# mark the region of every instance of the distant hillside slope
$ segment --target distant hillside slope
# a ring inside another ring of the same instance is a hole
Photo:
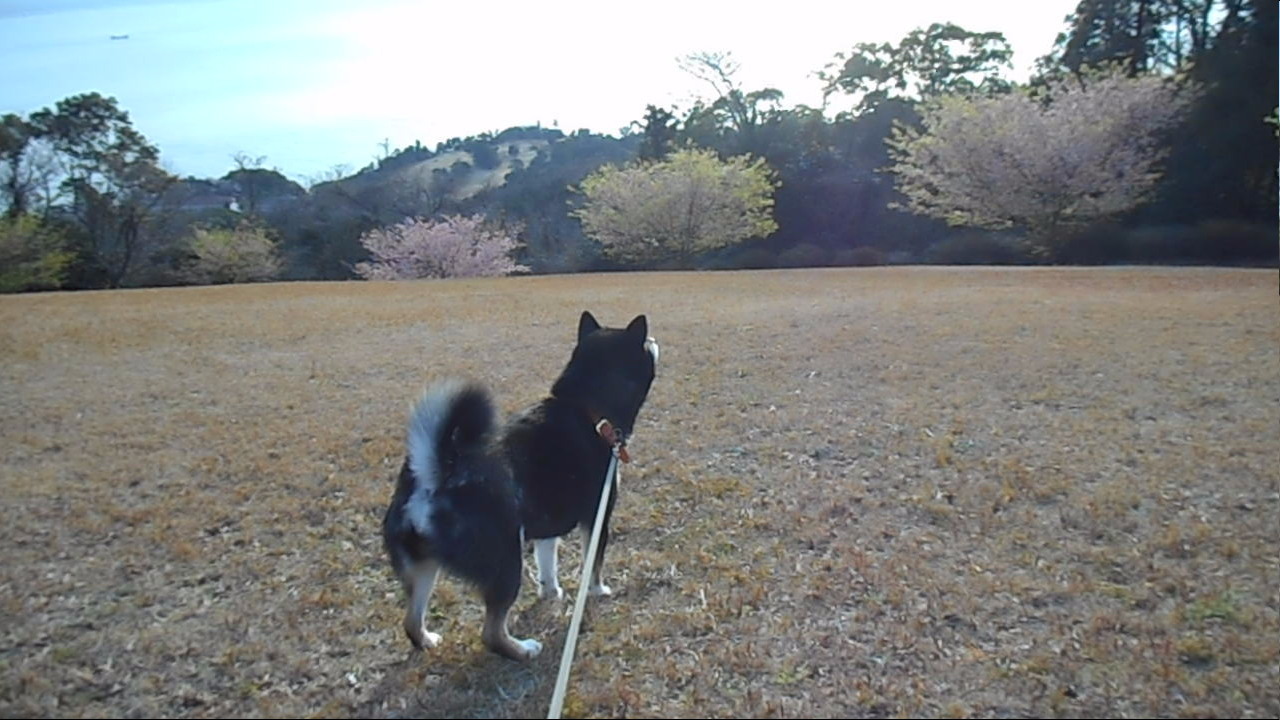
[[[404,148],[348,177],[316,184],[303,196],[272,205],[268,221],[280,231],[289,267],[286,277],[349,277],[350,267],[367,256],[357,241],[362,232],[416,217],[479,213],[518,232],[523,244],[521,261],[541,272],[569,272],[597,266],[599,252],[583,236],[579,222],[570,215],[576,199],[573,189],[590,173],[607,163],[625,163],[636,156],[639,136],[615,137],[579,131],[569,135],[543,128],[514,128],[497,133],[447,141],[433,150],[417,145]]]
[[[449,199],[456,201],[466,200],[483,191],[502,186],[511,172],[528,166],[550,143],[546,140],[525,140],[509,143],[495,143],[491,145],[499,159],[498,166],[484,169],[472,151],[460,150],[447,151],[427,160],[394,170],[376,181],[384,183],[408,183],[424,188],[439,182],[444,172],[449,179],[445,191]],[[466,165],[465,171],[458,168],[459,163]],[[351,180],[363,177],[357,174]]]
[[[430,215],[439,212],[460,211],[480,194],[503,187],[512,175],[527,169],[536,162],[556,164],[558,157],[576,158],[578,147],[587,139],[593,147],[601,143],[617,147],[590,170],[607,160],[630,157],[632,141],[580,132],[566,137],[561,131],[536,128],[512,128],[496,135],[487,134],[465,139],[454,139],[442,144],[434,151],[419,147],[406,148],[351,176],[313,186],[310,193],[316,198],[347,205],[349,211],[372,217],[380,222],[389,222],[405,215]],[[571,164],[580,165],[580,159],[574,159]]]

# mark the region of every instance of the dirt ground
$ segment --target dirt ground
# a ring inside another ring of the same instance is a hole
[[[458,375],[488,382],[506,412],[540,399],[567,359],[582,309],[616,327],[645,312],[663,357],[625,466],[606,574],[615,596],[589,602],[566,705],[566,716],[1277,717],[1280,713],[1280,306],[1275,269],[882,268],[719,273],[625,274],[397,283],[312,283],[28,295],[0,297],[0,553],[0,715],[75,717],[545,717],[578,577],[578,541],[561,548],[565,602],[538,602],[529,570],[512,630],[544,641],[545,653],[527,665],[499,659],[480,647],[481,604],[455,580],[438,586],[429,624],[445,638],[439,649],[412,654],[399,626],[404,600],[383,559],[378,528],[402,454],[406,411],[426,382]]]

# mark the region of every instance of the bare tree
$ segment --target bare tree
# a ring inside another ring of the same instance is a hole
[[[772,87],[745,93],[735,77],[741,67],[729,52],[701,52],[687,55],[677,60],[681,69],[712,87],[718,98],[709,106],[712,112],[723,117],[729,127],[737,132],[749,134],[765,120],[770,112],[777,110],[783,98],[783,92]]]
[[[12,220],[24,214],[36,212],[44,217],[57,196],[57,165],[48,141],[39,127],[14,114],[6,114],[0,120],[0,201],[4,204],[6,217]]]

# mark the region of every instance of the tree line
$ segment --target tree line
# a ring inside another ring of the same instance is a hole
[[[532,126],[384,152],[355,174],[339,168],[302,186],[256,157],[237,155],[234,169],[220,179],[176,178],[159,167],[159,150],[137,131],[115,99],[94,92],[67,98],[40,112],[0,117],[0,290],[251,281],[273,279],[425,276],[641,268],[735,268],[928,262],[957,263],[1276,262],[1277,3],[1267,0],[1081,0],[1028,84],[1009,82],[1012,53],[1003,35],[939,23],[914,30],[896,42],[857,44],[820,71],[824,107],[788,106],[777,89],[743,87],[733,55],[708,51],[679,59],[683,69],[703,82],[705,97],[688,108],[651,106],[617,137]]]

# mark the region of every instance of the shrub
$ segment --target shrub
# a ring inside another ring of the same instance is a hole
[[[65,279],[68,268],[74,258],[74,254],[66,250],[66,240],[60,233],[31,216],[23,215],[16,218],[0,218],[0,293],[59,288]]]
[[[864,267],[887,265],[890,259],[883,250],[870,246],[860,246],[853,248],[844,248],[835,252],[833,258],[833,264],[841,266]]]
[[[979,232],[965,232],[937,243],[930,247],[926,254],[927,261],[934,264],[955,265],[1009,265],[1030,263],[1031,259],[1027,252],[1013,240],[996,234]]]
[[[1191,227],[1176,225],[1161,225],[1135,228],[1123,233],[1123,262],[1147,264],[1182,262],[1190,262],[1195,253],[1193,233]]]
[[[1235,220],[1208,220],[1194,226],[1172,225],[1139,227],[1128,231],[1123,235],[1124,261],[1139,263],[1217,263],[1276,264],[1280,255],[1276,227]]]
[[[830,251],[815,244],[801,243],[781,252],[778,257],[778,266],[791,268],[802,267],[814,267],[830,265]]]
[[[738,269],[767,269],[777,267],[777,257],[775,253],[764,247],[755,246],[743,249],[727,254],[717,260],[712,267],[719,269],[733,270]]]
[[[1209,220],[1198,224],[1193,231],[1193,241],[1198,251],[1198,258],[1212,262],[1256,262],[1275,263],[1280,252],[1276,227],[1237,220]]]
[[[1063,238],[1055,244],[1058,252],[1050,259],[1059,263],[1079,265],[1097,265],[1123,263],[1131,261],[1131,249],[1126,241],[1126,231],[1112,223],[1099,223],[1074,232],[1065,233]]]
[[[476,142],[464,148],[469,151],[474,162],[475,167],[484,170],[491,170],[496,168],[501,164],[501,159],[498,152],[491,144],[483,142]]]

